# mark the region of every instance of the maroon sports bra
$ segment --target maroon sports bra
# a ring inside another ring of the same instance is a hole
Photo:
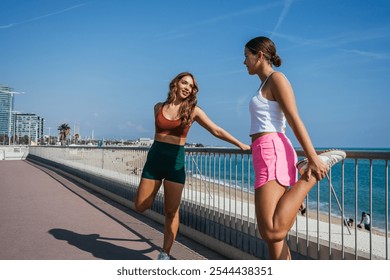
[[[181,121],[180,119],[176,120],[168,120],[163,114],[162,110],[163,106],[161,106],[161,107],[158,111],[155,120],[155,129],[156,133],[166,135],[170,135],[182,138],[186,138],[187,135],[189,130],[189,126],[187,126],[183,128],[181,125]]]

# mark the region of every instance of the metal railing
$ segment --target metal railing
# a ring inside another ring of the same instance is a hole
[[[316,184],[304,201],[308,210],[304,216],[298,214],[295,223],[288,234],[288,242],[293,253],[298,258],[325,259],[389,259],[389,216],[388,164],[390,157],[390,152],[347,151],[347,159],[333,167],[329,173],[329,177]],[[180,222],[184,225],[255,257],[267,259],[267,249],[258,232],[255,214],[253,183],[252,158],[249,152],[226,148],[186,148],[186,167],[187,177],[180,210]],[[30,155],[72,168],[83,173],[122,183],[132,193],[136,190],[147,154],[148,148],[142,147],[101,147],[46,147],[30,147]],[[371,230],[358,227],[362,210],[371,214]],[[162,187],[151,210],[163,214],[163,189]],[[345,224],[348,219],[354,219],[352,227]],[[299,156],[303,156],[302,151],[297,151]]]

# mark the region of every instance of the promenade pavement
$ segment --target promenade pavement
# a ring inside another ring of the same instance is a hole
[[[114,260],[143,260],[156,259],[163,240],[163,226],[136,212],[106,198],[97,193],[90,190],[61,176],[53,171],[26,160],[0,161],[0,260],[93,260],[97,259]],[[172,259],[189,260],[222,260],[227,258],[179,234],[171,252]]]

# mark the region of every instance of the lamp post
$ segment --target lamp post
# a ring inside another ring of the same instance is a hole
[[[49,131],[49,142],[48,140],[50,146],[51,144],[51,127],[47,127],[47,128]]]

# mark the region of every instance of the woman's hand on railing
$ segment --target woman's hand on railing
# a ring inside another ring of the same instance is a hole
[[[249,145],[242,143],[240,145],[240,149],[244,151],[252,150],[251,149],[251,147]]]

